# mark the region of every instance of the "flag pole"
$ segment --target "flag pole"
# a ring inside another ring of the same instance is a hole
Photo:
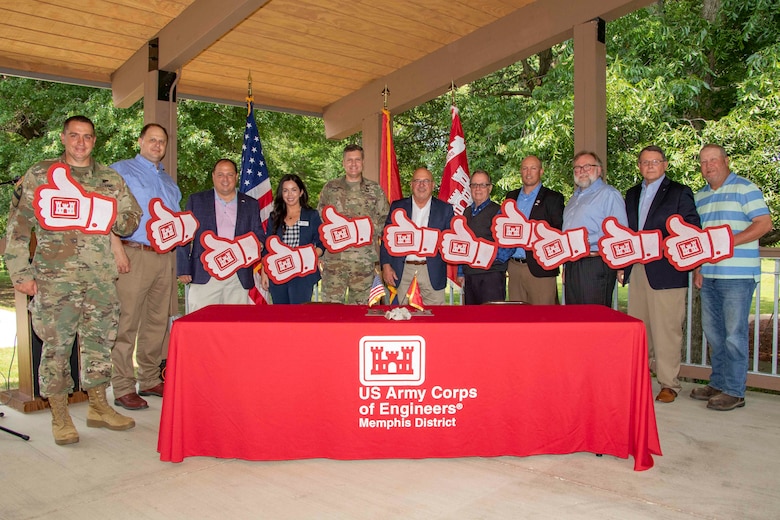
[[[451,103],[454,107],[455,103],[455,91],[457,87],[456,86],[453,79],[452,81],[451,79],[451,86],[449,90],[451,95]]]
[[[252,81],[251,70],[248,73],[248,87],[246,100],[247,104],[247,111],[248,109],[247,115],[248,117],[250,110],[250,105],[253,101]]]
[[[386,84],[382,92],[383,98],[383,108],[387,110],[387,104],[388,96],[390,95],[390,91],[387,85],[388,84]]]

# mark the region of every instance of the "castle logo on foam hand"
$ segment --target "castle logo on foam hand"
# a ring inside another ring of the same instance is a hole
[[[695,256],[702,254],[703,248],[700,239],[697,237],[693,237],[682,241],[677,244],[677,248],[679,253],[680,258],[684,259],[688,259]]]
[[[78,219],[80,215],[79,208],[79,202],[77,199],[57,197],[53,197],[51,201],[52,207],[51,213],[53,217],[72,219]]]
[[[362,338],[359,345],[360,363],[360,380],[363,385],[384,386],[419,386],[425,381],[425,339],[420,336],[367,336]]]
[[[220,269],[227,269],[238,261],[234,253],[230,250],[226,250],[218,256],[216,256],[215,260]]]

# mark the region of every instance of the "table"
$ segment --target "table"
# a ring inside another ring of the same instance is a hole
[[[161,461],[180,462],[191,455],[252,460],[285,460],[311,458],[350,459],[518,456],[588,452],[634,458],[635,471],[653,467],[653,454],[661,455],[653,402],[643,322],[601,306],[555,306],[501,305],[429,307],[432,315],[415,315],[409,321],[390,321],[362,306],[327,304],[289,306],[209,306],[173,322],[158,443]]]

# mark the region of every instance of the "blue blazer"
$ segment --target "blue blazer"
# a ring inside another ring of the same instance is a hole
[[[696,209],[692,191],[689,187],[671,180],[667,176],[661,181],[661,185],[649,209],[643,230],[661,230],[664,240],[669,234],[666,228],[666,220],[672,215],[679,214],[685,222],[700,228],[701,224],[699,215]],[[678,271],[664,255],[661,259],[645,264],[645,269],[649,284],[655,290],[688,287],[688,271]],[[638,232],[639,210],[639,200],[641,193],[642,182],[628,190],[625,201],[629,228]],[[629,282],[631,267],[629,264],[624,271],[625,284]]]
[[[452,205],[436,198],[432,198],[428,226],[426,227],[442,230],[449,230],[454,213]],[[435,256],[426,258],[426,265],[433,290],[440,290],[445,288],[447,280],[447,265],[443,260],[439,251]],[[390,255],[383,242],[380,249],[380,265],[390,264],[399,279],[403,276],[405,257],[397,257]],[[391,216],[395,209],[401,208],[410,219],[412,214],[412,197],[395,200],[391,205],[390,210],[386,219],[385,226],[392,224]]]
[[[190,243],[177,248],[177,276],[188,275],[192,276],[192,283],[199,284],[206,284],[212,276],[204,269],[200,258],[204,250],[200,240],[202,234],[207,231],[217,232],[215,201],[215,193],[212,189],[190,195],[186,204],[186,210],[191,211],[200,224],[193,239]],[[241,193],[237,193],[238,203],[235,232],[236,237],[252,232],[257,236],[260,243],[264,244],[265,238],[260,218],[259,205],[257,199]],[[253,272],[252,267],[240,268],[237,274],[243,288],[248,290],[254,286]]]
[[[300,222],[303,224],[299,226],[300,232],[300,246],[311,244],[323,251],[325,250],[319,234],[319,229],[322,224],[321,218],[318,212],[314,209],[301,208]],[[282,239],[283,231],[281,224],[275,233],[273,232],[275,223],[272,217],[268,222],[267,237],[275,235]],[[305,280],[313,285],[317,283],[322,277],[318,268],[316,271],[298,279]],[[267,250],[264,246],[262,256],[267,255]],[[270,284],[274,282],[269,280]]]

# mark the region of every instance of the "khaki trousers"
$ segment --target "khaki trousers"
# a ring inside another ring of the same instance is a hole
[[[405,264],[403,274],[397,286],[398,294],[398,298],[401,305],[408,304],[406,294],[412,282],[415,272],[417,275],[417,280],[424,306],[437,305],[444,305],[445,301],[445,289],[437,290],[433,289],[430,282],[427,265],[423,265]]]
[[[112,351],[113,372],[111,381],[115,398],[136,392],[136,379],[134,371],[133,352],[138,366],[138,375],[137,380],[141,389],[148,389],[160,383],[160,364],[167,347],[167,334],[171,305],[172,285],[176,284],[174,257],[174,252],[160,254],[127,246],[123,246],[130,262],[130,272],[119,275],[116,286],[120,304],[120,314],[117,338]]]
[[[509,296],[509,301],[519,301],[537,305],[555,305],[559,303],[557,291],[557,277],[536,277],[531,273],[527,264],[510,259],[508,262],[508,272],[509,280],[508,284]]]
[[[649,362],[651,369],[654,365],[657,379],[661,387],[672,389],[679,393],[682,389],[678,377],[680,369],[686,294],[687,288],[679,288],[656,290],[650,287],[643,264],[634,264],[630,273],[628,314],[644,321],[647,333]]]
[[[237,274],[235,274],[224,280],[219,280],[213,277],[205,284],[198,284],[190,283],[187,292],[187,312],[191,313],[206,306],[216,304],[251,304],[252,302],[248,295],[249,291],[243,288]]]

